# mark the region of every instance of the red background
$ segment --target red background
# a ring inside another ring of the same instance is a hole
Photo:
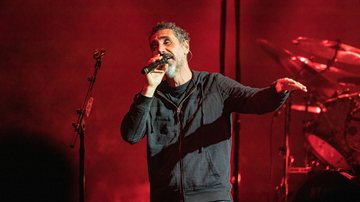
[[[92,202],[105,201],[148,201],[149,190],[147,173],[145,140],[135,145],[129,145],[120,138],[119,129],[120,122],[128,109],[133,97],[142,87],[143,79],[139,72],[151,55],[147,41],[148,34],[152,26],[159,21],[173,21],[190,33],[191,40],[190,46],[193,56],[190,62],[190,67],[197,70],[219,72],[220,1],[211,0],[181,1],[168,0],[148,1],[143,0],[121,1],[110,0],[100,1],[89,1],[67,0],[59,1],[39,0],[35,1],[3,0],[0,4],[0,80],[0,110],[2,137],[14,135],[14,128],[21,129],[20,133],[28,137],[26,145],[32,144],[34,139],[39,139],[52,150],[61,153],[61,157],[71,171],[64,176],[70,179],[69,185],[71,199],[76,200],[77,191],[78,145],[73,149],[69,148],[74,134],[71,123],[76,121],[75,110],[81,106],[88,84],[86,78],[92,74],[95,61],[91,58],[95,48],[105,48],[106,52],[94,89],[94,104],[90,118],[86,120],[86,201]],[[242,83],[256,87],[264,87],[278,78],[291,75],[264,52],[256,42],[256,38],[265,38],[279,46],[290,50],[298,54],[303,54],[291,41],[299,36],[332,40],[339,38],[344,42],[355,47],[360,47],[359,35],[360,1],[354,0],[343,1],[333,0],[273,1],[241,0],[241,49]],[[283,115],[278,116],[271,125],[272,114],[264,115],[241,115],[240,152],[240,168],[241,176],[240,195],[241,201],[269,201],[275,196],[275,187],[281,181],[283,160],[278,154],[278,148],[283,145]],[[235,44],[234,21],[234,1],[228,1],[227,10],[226,63],[225,75],[234,78],[234,50]],[[301,131],[304,113],[294,111],[291,124],[291,149],[298,166],[303,166],[304,138]],[[38,161],[31,163],[19,160],[16,164],[7,163],[10,171],[15,166],[30,164],[26,169],[38,169]],[[23,155],[27,154],[30,147],[24,147]],[[300,102],[304,94],[297,92]],[[290,189],[296,189],[296,179]],[[12,145],[7,145],[9,150],[13,149]],[[52,166],[45,163],[43,167]]]

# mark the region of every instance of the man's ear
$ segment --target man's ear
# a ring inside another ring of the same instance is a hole
[[[185,50],[185,53],[188,54],[190,50],[189,43],[189,41],[185,41],[183,42],[182,43],[182,44]]]

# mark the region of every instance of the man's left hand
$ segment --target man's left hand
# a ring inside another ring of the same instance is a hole
[[[289,78],[281,78],[276,81],[276,83],[275,87],[277,92],[279,93],[285,91],[302,90],[300,91],[307,92],[307,87],[302,84],[301,83]]]

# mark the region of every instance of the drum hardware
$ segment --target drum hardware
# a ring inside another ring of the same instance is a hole
[[[312,167],[308,166],[304,167],[289,167],[289,171],[288,171],[289,173],[298,174],[306,174],[310,172],[311,170],[312,172]]]
[[[338,79],[338,83],[341,85],[346,86],[359,86],[360,84],[360,77],[356,76],[349,76],[345,77],[342,77]]]
[[[360,92],[357,92],[353,93],[344,93],[339,95],[335,95],[335,96],[324,101],[324,104],[330,103],[340,99],[347,98],[352,99],[356,98],[360,98]]]
[[[313,154],[324,164],[329,166],[325,170],[345,171],[350,175],[359,176],[360,172],[360,121],[359,92],[347,93],[338,95],[332,98],[327,99],[324,103],[328,111],[320,113],[318,117],[311,123],[306,125],[306,141],[310,146]]]
[[[309,106],[302,104],[292,104],[291,109],[297,111],[307,112],[316,114],[320,114],[322,112],[326,112],[326,108],[325,108],[318,106]]]
[[[307,58],[301,56],[297,56],[288,50],[283,48],[278,47],[267,40],[263,39],[257,39],[257,42],[265,52],[269,54],[271,58],[272,58],[297,80],[298,80],[308,87],[308,92],[313,94],[320,98],[319,100],[329,98],[339,87],[337,79],[345,77],[356,76],[353,74],[345,71],[338,68],[317,63]]]
[[[302,37],[299,37],[292,42],[300,47],[306,52],[327,59],[327,63],[325,64],[314,62],[318,58],[313,57],[307,58],[302,56],[298,56],[286,49],[277,46],[264,39],[257,39],[257,42],[265,52],[286,70],[293,77],[307,86],[313,100],[305,102],[295,103],[288,102],[285,115],[285,145],[282,149],[282,153],[285,158],[285,172],[280,184],[276,188],[284,197],[283,201],[289,200],[288,178],[289,174],[305,174],[310,176],[313,173],[335,173],[329,175],[330,180],[334,174],[338,180],[337,174],[344,176],[348,180],[353,180],[356,175],[360,173],[360,92],[351,92],[351,88],[360,86],[360,71],[355,73],[346,67],[335,67],[334,64],[338,62],[354,65],[360,65],[360,49],[345,44],[338,40],[333,41],[327,40],[321,40]],[[294,167],[291,163],[295,160],[290,156],[289,139],[289,133],[290,111],[299,111],[311,115],[312,120],[304,120],[303,123],[305,140],[307,144],[307,148],[304,167]],[[313,159],[309,160],[308,154],[312,154]]]
[[[311,171],[312,171],[312,167],[305,165],[305,167],[301,167],[293,166],[294,162],[295,162],[295,158],[293,156],[289,156],[289,160],[288,173],[291,174],[306,174]]]
[[[346,121],[346,129],[344,134],[345,144],[349,149],[349,161],[351,164],[353,169],[353,173],[359,177],[360,177],[360,109],[358,105],[359,104],[357,104],[355,109],[352,110]]]

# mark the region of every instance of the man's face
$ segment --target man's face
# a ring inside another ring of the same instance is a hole
[[[153,35],[150,39],[150,47],[153,55],[159,54],[162,53],[166,53],[172,56],[172,58],[168,60],[169,64],[169,70],[171,74],[175,73],[176,69],[181,68],[181,67],[187,59],[187,55],[189,51],[189,46],[187,41],[183,42],[180,42],[176,37],[174,33],[171,29],[162,29],[164,30],[160,30]]]

